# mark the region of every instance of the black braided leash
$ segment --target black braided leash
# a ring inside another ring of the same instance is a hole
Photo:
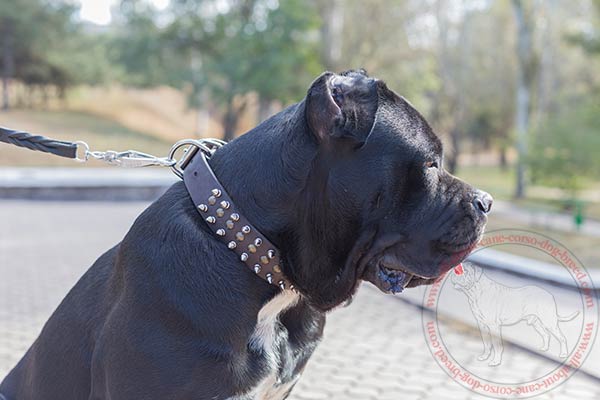
[[[51,139],[43,136],[29,134],[27,132],[11,130],[6,128],[0,127],[0,141],[33,150],[54,154],[62,157],[74,159],[77,157],[77,144],[75,143]]]

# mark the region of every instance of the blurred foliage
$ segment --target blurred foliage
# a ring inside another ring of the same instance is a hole
[[[589,29],[583,32],[578,32],[570,34],[568,38],[574,43],[580,45],[589,53],[596,54],[600,54],[600,0],[592,0],[592,3],[595,8],[595,12],[592,17],[594,20],[594,25]]]
[[[310,10],[311,4],[300,0],[289,0],[279,4],[266,1],[235,1],[230,3],[223,10],[219,10],[220,1],[176,0],[171,5],[172,21],[165,29],[165,39],[189,59],[193,82],[192,101],[199,105],[209,101],[222,110],[225,139],[233,138],[239,116],[247,104],[247,99],[242,96],[251,92],[256,93],[263,104],[276,100],[287,103],[302,96],[307,84],[321,68],[316,57],[317,51],[316,38],[310,38],[309,31],[317,26],[316,14]]]
[[[156,9],[146,2],[135,0],[123,0],[114,12],[115,21],[111,30],[105,36],[108,50],[108,56],[117,74],[117,80],[126,85],[137,87],[152,87],[162,85],[181,87],[192,79],[188,60],[180,54],[177,48],[170,47],[164,35],[164,30],[157,26],[159,15]]]
[[[591,82],[592,93],[572,100],[569,105],[548,116],[533,139],[533,151],[529,158],[533,182],[559,187],[568,191],[575,197],[578,191],[586,187],[589,182],[597,180],[600,173],[600,109],[600,99],[597,82]],[[567,38],[572,42],[582,47],[584,51],[593,56],[600,56],[600,0],[593,1],[596,12],[593,19],[595,24],[586,34],[572,35]]]
[[[528,157],[532,182],[561,188],[566,190],[575,198],[578,192],[600,177],[600,98],[598,94],[599,82],[594,79],[585,79],[587,84],[583,94],[580,90],[568,92],[569,100],[549,113],[535,129],[531,145],[532,150]],[[570,43],[580,46],[583,51],[596,59],[590,58],[584,59],[594,66],[600,52],[600,0],[592,0],[596,12],[592,13],[591,25],[585,33],[573,34],[565,34],[565,39]]]
[[[35,0],[5,0],[0,3],[0,54],[3,83],[8,87],[9,79],[16,79],[28,87],[27,91],[20,96],[21,103],[32,104],[32,98],[36,89],[42,92],[43,98],[47,101],[49,89],[55,89],[58,96],[64,97],[66,89],[71,86],[82,83],[99,84],[105,82],[107,73],[111,68],[106,56],[107,50],[106,42],[97,36],[84,32],[83,27],[74,21],[77,8],[68,2],[50,2]],[[7,108],[11,105],[7,91],[4,91],[3,107]]]
[[[585,101],[581,104],[576,104],[547,119],[533,137],[530,158],[531,173],[533,182],[563,188],[574,194],[588,183],[600,177],[600,136],[599,132],[600,122],[600,98],[596,97]]]
[[[5,0],[0,3],[0,43],[2,54],[3,77],[8,73],[29,85],[36,85],[53,84],[64,90],[73,80],[73,71],[67,64],[63,58],[58,56],[62,42],[72,34],[73,25],[69,23],[72,14],[75,10],[72,6],[62,3],[57,4],[42,2],[35,0]]]
[[[267,105],[274,101],[288,103],[302,96],[308,82],[320,71],[316,38],[310,36],[310,31],[317,28],[319,20],[311,5],[299,0],[286,1],[279,4],[266,1],[235,1],[226,4],[220,1],[174,0],[166,13],[161,15],[147,2],[136,0],[122,0],[120,8],[117,33],[111,39],[111,58],[124,68],[123,83],[139,86],[151,86],[166,84],[189,89],[191,106],[213,107],[222,114],[226,139],[232,139],[241,112],[245,109],[247,100],[244,95],[256,92],[261,103]]]
[[[48,96],[50,91],[61,97],[69,87],[80,84],[152,88],[167,85],[187,94],[190,107],[220,120],[228,140],[238,132],[239,120],[249,109],[256,110],[255,122],[261,121],[277,109],[302,98],[311,80],[326,68],[335,71],[362,67],[409,99],[445,139],[446,165],[453,171],[461,159],[473,153],[485,153],[507,168],[514,159],[516,111],[526,108],[529,137],[528,179],[577,191],[589,179],[597,177],[596,154],[600,153],[597,113],[600,61],[600,0],[561,0],[517,2],[526,8],[530,24],[531,45],[526,74],[530,103],[518,109],[515,104],[519,82],[518,44],[521,38],[513,3],[484,0],[284,0],[171,0],[168,7],[158,11],[149,0],[120,0],[113,9],[112,24],[101,27],[79,20],[71,0],[3,0],[0,4],[0,71],[6,88],[13,79],[25,84],[25,92],[2,91],[7,105],[10,92],[13,104],[34,105],[21,98]]]

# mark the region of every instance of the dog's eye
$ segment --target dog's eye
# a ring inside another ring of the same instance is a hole
[[[429,161],[425,163],[425,167],[428,168],[438,168],[438,163],[435,161]]]

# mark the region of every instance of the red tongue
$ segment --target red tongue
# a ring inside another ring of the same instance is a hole
[[[454,273],[457,275],[462,275],[464,271],[463,268],[462,263],[458,265],[454,268]]]

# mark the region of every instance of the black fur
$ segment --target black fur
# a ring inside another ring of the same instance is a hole
[[[356,70],[337,75],[325,73],[313,83],[305,100],[284,110],[216,152],[209,164],[245,216],[282,251],[284,272],[303,294],[302,299],[280,317],[276,346],[281,358],[279,382],[291,382],[302,370],[321,337],[327,311],[349,299],[363,278],[381,287],[374,272],[380,262],[397,262],[397,267],[429,278],[440,274],[467,254],[460,253],[480,236],[485,219],[471,204],[477,192],[441,169],[441,144],[422,117],[405,101],[380,82]],[[264,354],[248,346],[260,308],[279,291],[251,273],[223,243],[213,236],[197,212],[182,183],[178,183],[140,215],[122,242],[99,258],[65,298],[25,356],[3,382],[0,391],[10,400],[33,399],[221,399],[247,393],[269,372]],[[435,171],[423,165],[432,159],[440,165]]]

